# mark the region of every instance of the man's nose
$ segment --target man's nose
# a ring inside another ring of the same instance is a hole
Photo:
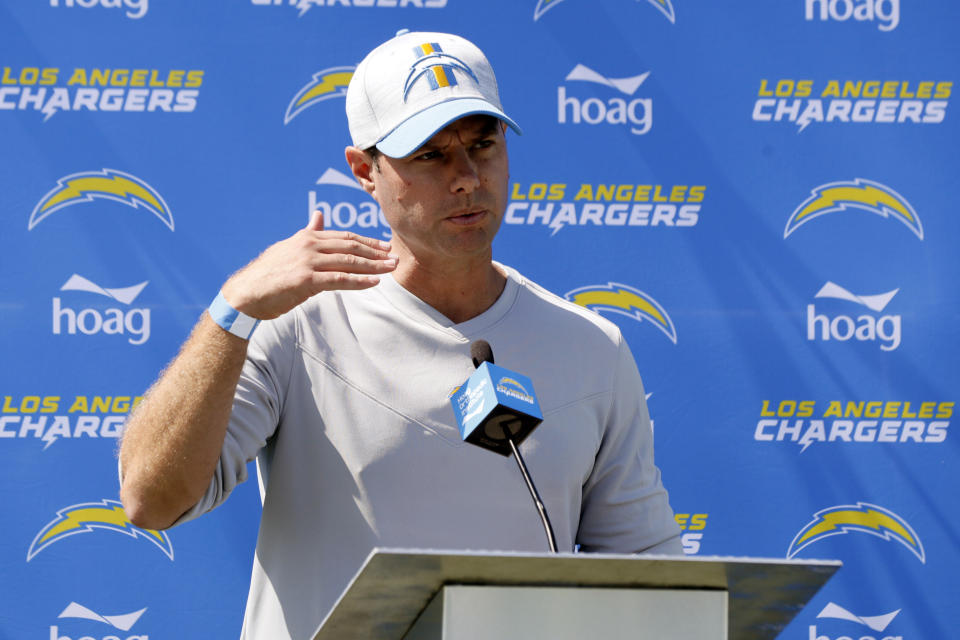
[[[466,149],[461,147],[449,153],[449,161],[453,175],[451,181],[450,186],[452,193],[471,193],[480,186],[480,178],[477,165],[470,156]]]

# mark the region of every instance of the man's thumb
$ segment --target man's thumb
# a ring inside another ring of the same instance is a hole
[[[307,230],[318,231],[322,231],[324,228],[324,221],[323,212],[320,210],[315,210],[311,215],[310,219],[306,227]]]

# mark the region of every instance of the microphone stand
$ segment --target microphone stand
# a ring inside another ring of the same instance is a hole
[[[557,553],[557,549],[553,529],[543,503],[527,470],[523,459],[513,440],[512,435],[506,423],[502,423],[501,427],[504,433],[504,436],[509,444],[528,489],[537,509],[544,527],[550,549],[552,553]]]

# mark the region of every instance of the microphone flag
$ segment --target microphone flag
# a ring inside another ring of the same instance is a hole
[[[462,438],[466,442],[485,448],[508,457],[512,450],[502,428],[506,426],[515,445],[519,445],[543,419],[531,380],[527,377],[488,362],[482,363],[464,384],[452,395],[450,399]]]

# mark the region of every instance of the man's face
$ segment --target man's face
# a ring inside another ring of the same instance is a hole
[[[488,116],[468,116],[452,123],[440,131],[411,155],[400,159],[379,156],[377,168],[371,172],[372,194],[378,201],[394,233],[394,249],[407,250],[420,263],[440,266],[462,259],[477,258],[490,259],[491,243],[500,225],[507,201],[509,170],[503,127],[499,120]]]

